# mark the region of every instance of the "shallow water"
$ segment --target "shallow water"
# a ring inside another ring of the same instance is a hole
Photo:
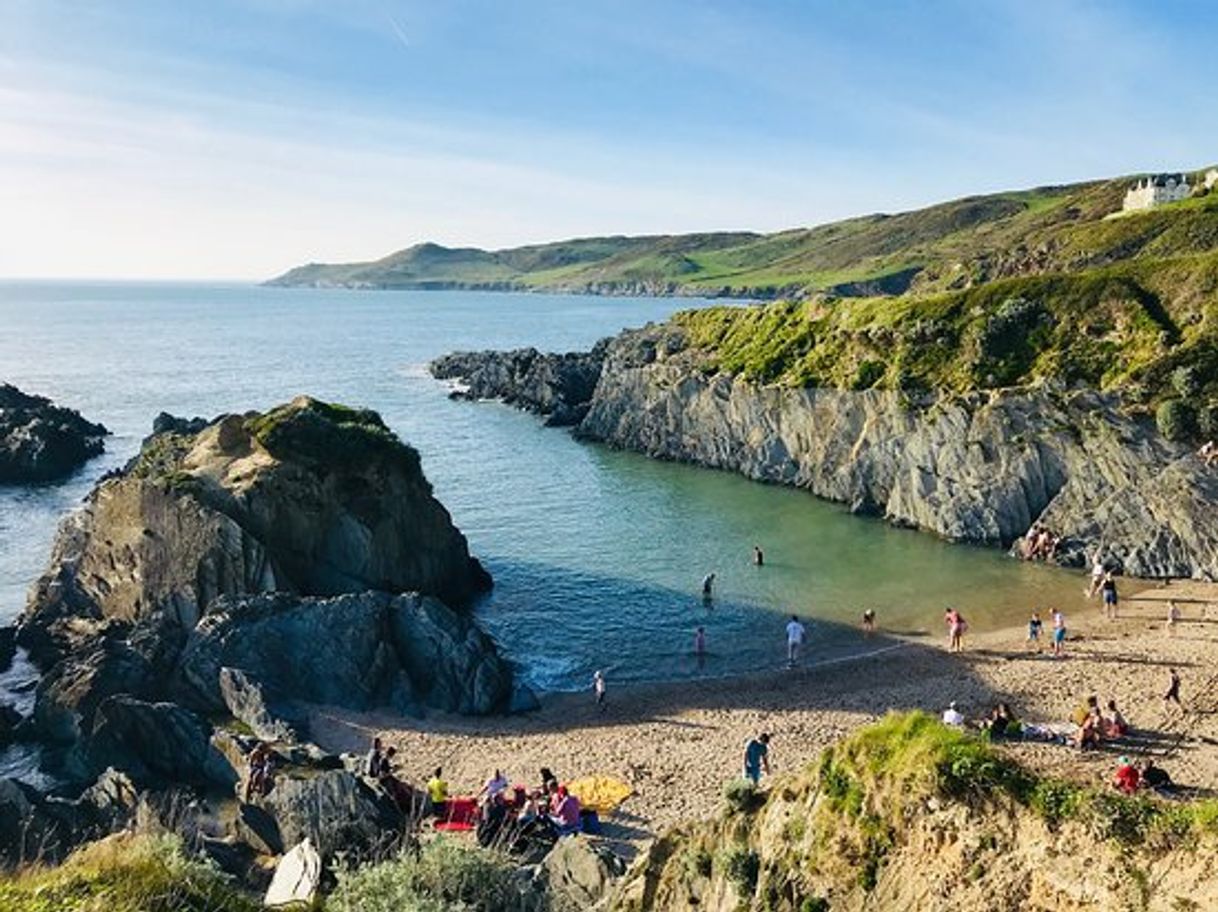
[[[0,285],[0,379],[74,407],[113,430],[107,453],[62,485],[0,489],[0,621],[13,619],[46,560],[58,519],[85,495],[98,475],[133,456],[158,411],[201,416],[266,407],[304,393],[376,409],[403,438],[418,448],[435,490],[497,581],[479,612],[534,686],[549,690],[585,687],[594,668],[607,668],[612,681],[667,679],[699,674],[726,674],[778,665],[783,659],[785,613],[853,625],[863,607],[874,607],[887,630],[939,630],[943,606],[954,603],[979,628],[1018,622],[1034,606],[1077,601],[1082,581],[1061,571],[1020,564],[995,551],[957,546],[849,514],[799,491],[757,484],[729,474],[661,462],[574,441],[567,432],[543,428],[534,417],[497,404],[456,402],[423,369],[429,359],[455,349],[533,345],[546,351],[586,348],[598,338],[704,301],[443,292],[361,292],[271,289],[234,285],[13,283]],[[820,658],[857,648],[858,636],[835,625],[812,625],[812,656]],[[705,625],[710,655],[700,668],[690,655],[694,627]],[[697,594],[701,577],[713,569],[718,575],[715,600],[708,607]],[[763,569],[749,563],[754,542],[766,551]]]

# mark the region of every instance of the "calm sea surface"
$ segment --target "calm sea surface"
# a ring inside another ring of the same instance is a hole
[[[605,668],[610,681],[664,679],[772,668],[782,660],[784,615],[794,610],[812,619],[812,658],[860,648],[853,625],[864,606],[877,609],[882,627],[939,632],[943,606],[955,603],[977,627],[1017,622],[1034,606],[1078,604],[1081,581],[1060,571],[1022,565],[994,551],[958,546],[849,515],[800,491],[760,485],[729,474],[660,462],[575,441],[564,431],[543,428],[536,418],[497,404],[456,402],[423,369],[429,359],[455,349],[534,347],[549,351],[585,348],[601,337],[705,302],[690,301],[446,292],[359,292],[275,289],[230,285],[0,283],[0,379],[77,409],[113,430],[106,454],[61,485],[0,489],[0,622],[18,615],[28,587],[45,564],[58,520],[79,503],[99,475],[132,457],[158,411],[205,416],[271,406],[301,393],[376,409],[401,437],[419,449],[434,489],[497,580],[494,592],[478,607],[483,620],[534,685],[546,691],[586,687],[593,669]],[[689,655],[695,626],[705,625],[710,656],[700,669]],[[708,608],[697,594],[703,574],[718,572],[717,600]],[[750,566],[752,544],[765,549],[766,567]]]

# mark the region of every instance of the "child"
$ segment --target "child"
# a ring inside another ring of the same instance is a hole
[[[1028,623],[1028,632],[1027,637],[1029,645],[1038,653],[1040,653],[1039,640],[1043,627],[1043,623],[1038,611],[1034,611]]]

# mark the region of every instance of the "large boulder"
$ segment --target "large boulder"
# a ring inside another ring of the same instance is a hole
[[[161,614],[188,629],[196,623],[206,605],[218,596],[280,591],[319,597],[366,590],[421,591],[460,605],[490,583],[422,473],[418,453],[398,440],[374,412],[346,408],[303,397],[265,413],[222,417],[195,434],[168,432],[152,436],[125,471],[103,481],[60,529],[49,569],[35,586],[18,635],[38,662],[48,667],[68,650],[61,631],[73,618],[111,619],[130,623]]]
[[[430,597],[369,592],[321,599],[280,594],[217,599],[189,636],[179,662],[184,699],[205,712],[229,711],[270,738],[284,721],[289,701],[338,706],[360,710],[388,705],[406,713],[428,708],[474,714],[506,710],[512,697],[512,668],[499,656],[492,641],[471,620]],[[250,694],[255,681],[262,702]]]
[[[68,766],[80,775],[112,767],[125,773],[138,784],[155,786],[179,783],[203,788],[214,787],[231,789],[237,782],[238,774],[226,757],[212,744],[212,727],[196,714],[174,703],[142,701],[128,696],[114,696],[104,701],[94,712],[92,730],[77,745]]]
[[[390,797],[358,776],[345,770],[307,771],[299,776],[288,770],[278,774],[269,793],[258,800],[258,805],[273,817],[277,827],[280,844],[289,846],[309,838],[325,858],[329,858],[340,852],[349,859],[378,857],[400,840],[407,820]]]
[[[625,873],[626,864],[608,849],[594,844],[584,836],[579,834],[559,839],[540,864],[549,890],[566,898],[573,908],[590,909],[607,896],[614,881]]]
[[[11,384],[0,384],[0,484],[30,483],[54,480],[69,474],[89,459],[103,452],[105,436],[109,433],[103,425],[87,421],[76,411],[54,405],[49,399],[24,393]]]

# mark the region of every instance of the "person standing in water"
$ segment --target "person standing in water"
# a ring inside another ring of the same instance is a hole
[[[762,550],[759,545],[753,545],[753,563],[758,567],[764,566],[764,555]]]
[[[593,688],[595,695],[597,706],[603,714],[607,710],[606,693],[606,684],[602,670],[595,670],[593,677]]]
[[[706,639],[705,628],[702,626],[698,626],[695,632],[693,642],[693,649],[698,669],[700,670],[704,667],[706,655]]]
[[[796,615],[792,615],[786,627],[788,654],[788,667],[794,667],[798,660],[800,651],[806,637],[806,628],[799,620]]]
[[[704,576],[701,586],[702,595],[704,602],[708,602],[712,600],[713,596],[713,588],[716,575],[713,571]]]

